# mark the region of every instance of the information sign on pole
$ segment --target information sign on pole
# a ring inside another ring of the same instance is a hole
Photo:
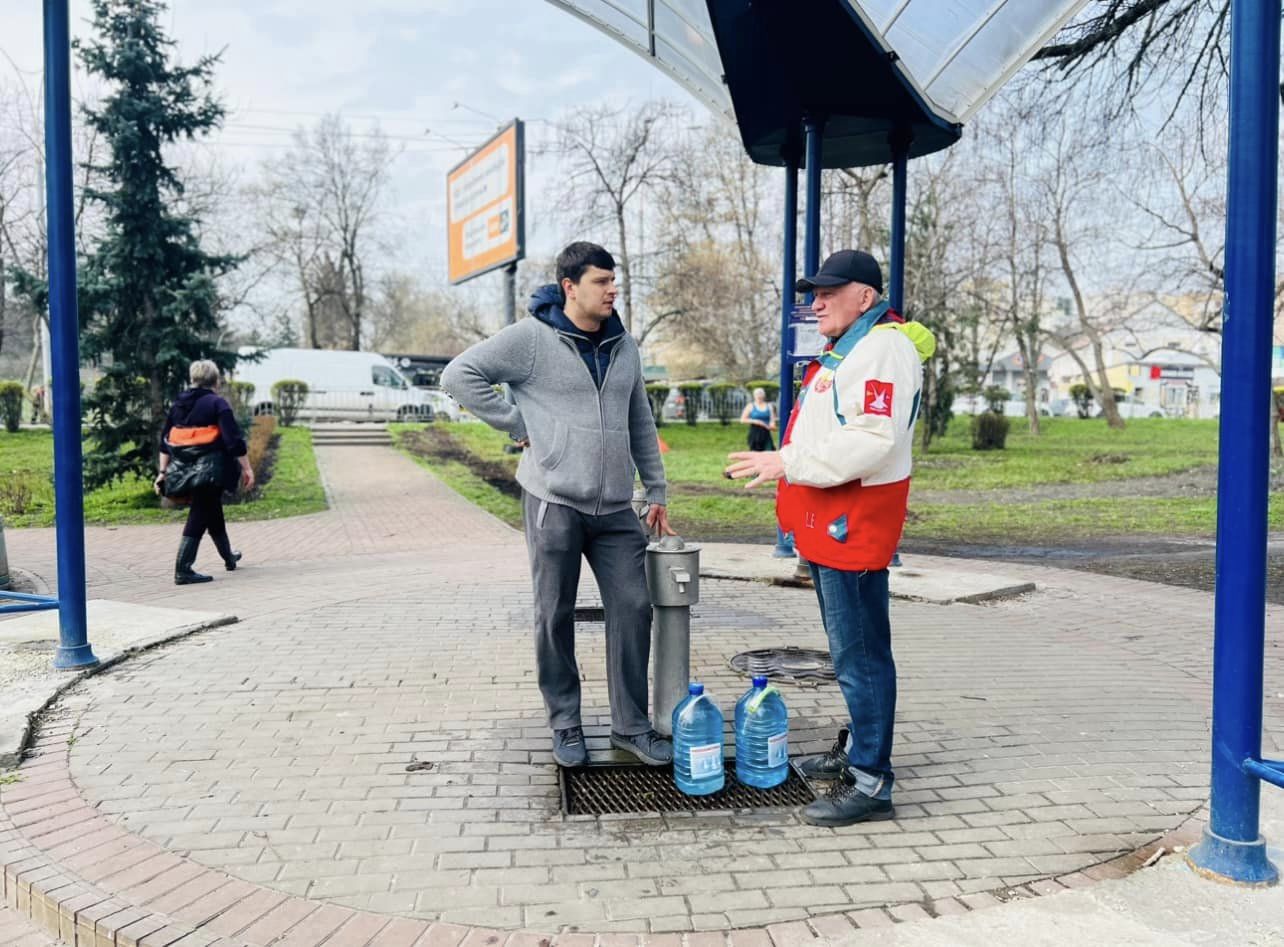
[[[448,265],[450,283],[454,285],[524,258],[524,126],[520,120],[514,120],[447,173]]]
[[[792,332],[789,355],[793,361],[810,361],[820,355],[827,341],[819,332],[817,317],[809,305],[796,305],[791,313],[790,326]]]

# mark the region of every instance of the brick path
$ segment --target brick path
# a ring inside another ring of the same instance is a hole
[[[1012,895],[1060,890],[1119,873],[1107,861],[1153,843],[1199,810],[1206,787],[1210,598],[1202,593],[1055,570],[1003,568],[1042,583],[1034,596],[992,606],[893,606],[901,698],[896,749],[898,820],[836,831],[806,826],[788,812],[563,821],[529,650],[529,594],[521,536],[479,512],[388,449],[336,448],[320,452],[335,508],[317,516],[233,527],[248,567],[177,595],[203,609],[227,595],[244,621],[136,658],[63,698],[19,784],[0,787],[0,862],[6,862],[6,900],[23,910],[21,865],[27,866],[27,914],[76,908],[105,930],[134,929],[141,943],[320,943],[536,943],[536,932],[572,945],[645,934],[654,945],[683,930],[690,945],[709,943],[800,943],[874,925],[972,910]],[[814,600],[808,592],[708,580],[693,622],[693,667],[727,710],[745,684],[725,663],[735,651],[775,644],[823,646]],[[90,531],[91,594],[143,602],[175,601],[168,578],[176,527]],[[837,689],[787,689],[795,752],[823,750],[842,716]],[[603,749],[607,726],[601,633],[588,626],[579,638],[591,749]],[[45,530],[10,534],[11,559],[51,576],[53,543]],[[1273,691],[1267,721],[1279,733],[1284,701]],[[411,761],[431,762],[427,771],[406,772]],[[1267,679],[1284,670],[1272,656]]]

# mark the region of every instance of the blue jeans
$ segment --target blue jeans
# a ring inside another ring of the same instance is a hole
[[[856,572],[809,564],[839,685],[851,718],[848,758],[859,790],[872,798],[890,800],[894,778],[891,762],[896,696],[896,675],[890,640],[888,570]]]

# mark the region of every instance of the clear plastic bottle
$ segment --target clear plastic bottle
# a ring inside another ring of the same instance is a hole
[[[766,676],[755,676],[750,688],[737,703],[735,717],[736,761],[736,778],[744,785],[765,789],[781,784],[788,777],[788,713],[782,697],[776,688],[770,687]]]
[[[707,795],[723,788],[725,779],[723,763],[723,715],[711,698],[705,694],[703,684],[690,683],[688,696],[673,710],[672,721],[675,783],[678,789],[689,796]]]

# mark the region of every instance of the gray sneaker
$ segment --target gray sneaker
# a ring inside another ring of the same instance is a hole
[[[578,767],[587,766],[589,762],[589,756],[582,728],[578,726],[553,731],[553,756],[558,765],[565,767]]]
[[[612,746],[631,754],[644,763],[651,766],[662,766],[671,764],[673,760],[672,741],[653,729],[643,733],[634,735],[624,735],[611,731],[610,742]]]

